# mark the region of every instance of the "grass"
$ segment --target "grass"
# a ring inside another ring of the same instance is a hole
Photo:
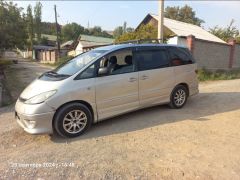
[[[22,84],[17,72],[16,73],[16,69],[13,69],[10,65],[14,63],[10,60],[0,59],[0,71],[4,71],[5,76],[4,76],[5,78],[1,80],[1,82],[4,88],[3,89],[3,99],[2,106],[6,106],[12,104],[16,99],[19,94],[24,88],[23,84]]]
[[[224,70],[218,70],[214,72],[209,71],[205,69],[202,69],[198,70],[198,77],[199,81],[207,81],[220,80],[224,80],[239,79],[240,77],[240,69],[226,71]]]
[[[1,59],[0,60],[0,66],[5,66],[13,64],[13,62],[9,60]]]

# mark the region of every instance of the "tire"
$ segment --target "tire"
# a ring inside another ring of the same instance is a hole
[[[183,107],[186,104],[188,96],[188,91],[186,87],[182,85],[179,85],[175,87],[171,94],[170,100],[170,104],[169,104],[171,108],[175,109],[179,109]]]
[[[58,110],[56,115],[55,116],[53,126],[57,133],[58,134],[63,137],[67,137],[71,138],[80,136],[82,134],[87,130],[89,129],[93,121],[92,114],[88,108],[84,105],[80,103],[72,103],[64,106],[60,109]]]

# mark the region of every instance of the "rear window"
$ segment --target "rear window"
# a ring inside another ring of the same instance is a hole
[[[173,47],[169,47],[169,49],[168,49],[170,57],[171,65],[174,66],[189,64],[193,64],[195,62],[192,55],[187,48]]]
[[[138,63],[138,68],[140,71],[145,70],[155,69],[160,68],[169,67],[170,62],[168,57],[167,52],[166,50],[145,50],[143,51],[137,51],[135,55],[135,57]]]

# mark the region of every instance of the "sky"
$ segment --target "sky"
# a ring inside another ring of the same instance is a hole
[[[128,1],[123,1],[41,1],[43,8],[42,17],[42,21],[53,22],[55,21],[54,16],[54,6],[56,3],[58,15],[58,22],[63,25],[68,23],[75,22],[82,25],[82,26],[87,27],[89,22],[90,27],[97,26],[101,26],[105,30],[112,30],[116,27],[122,25],[125,20],[127,22],[127,26],[135,28],[143,19],[148,13],[158,14],[158,2],[150,0],[142,1]],[[202,25],[206,29],[213,27],[217,25],[221,27],[224,27],[230,24],[231,19],[235,19],[235,26],[240,30],[240,1],[189,1],[165,0],[165,7],[170,6],[183,6],[186,4],[191,6],[196,13],[196,16],[204,20],[206,22]],[[25,11],[28,4],[35,5],[36,1],[13,1],[19,5],[17,6],[23,7]]]

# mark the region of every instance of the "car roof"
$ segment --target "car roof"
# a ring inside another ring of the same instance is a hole
[[[152,44],[154,43],[148,44],[133,44],[127,43],[129,44],[119,44],[104,46],[94,49],[97,50],[101,50],[112,51],[119,50],[124,48],[137,47],[174,47],[185,48],[187,47],[177,45],[163,44]]]

